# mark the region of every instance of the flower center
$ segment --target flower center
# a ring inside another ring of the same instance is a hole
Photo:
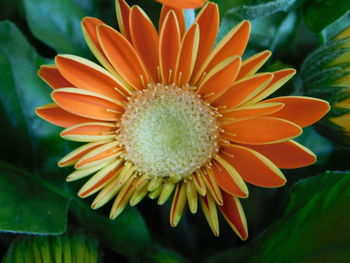
[[[124,114],[121,119],[120,128],[120,139],[125,148],[126,154],[126,159],[132,161],[136,166],[138,171],[153,176],[159,176],[163,177],[172,176],[188,176],[205,164],[211,159],[212,155],[218,148],[217,140],[218,130],[213,112],[193,91],[188,88],[181,88],[174,85],[168,86],[161,84],[152,84],[146,89],[137,92],[131,99]]]

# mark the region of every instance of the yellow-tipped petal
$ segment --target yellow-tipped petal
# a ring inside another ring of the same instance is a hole
[[[126,181],[121,190],[118,194],[113,204],[110,214],[110,218],[113,219],[114,219],[120,215],[121,213],[125,208],[130,199],[130,198],[135,190],[133,183],[135,179],[132,177],[131,177],[127,180],[129,181]]]
[[[219,225],[217,213],[217,210],[215,202],[209,193],[204,197],[200,196],[200,202],[203,212],[208,223],[212,231],[215,236],[219,236]]]
[[[131,197],[129,202],[130,206],[134,206],[138,204],[139,202],[143,200],[143,198],[147,195],[148,191],[147,188],[144,188],[144,189],[137,191],[139,190],[134,191],[134,192]]]
[[[206,194],[206,188],[205,183],[203,179],[203,175],[204,176],[201,170],[198,170],[194,176],[193,174],[193,183],[197,191],[201,196],[205,196]]]
[[[119,176],[118,184],[123,184],[131,177],[132,177],[136,169],[136,167],[130,162],[126,162]]]
[[[79,196],[84,198],[89,196],[95,193],[101,189],[111,181],[116,175],[117,170],[120,165],[121,165],[122,161],[121,159],[111,163],[99,171],[84,184],[78,193]]]
[[[170,214],[170,223],[172,227],[173,227],[177,226],[180,221],[185,207],[186,201],[186,188],[185,184],[178,184],[176,187],[175,193],[173,199]]]
[[[93,202],[91,206],[93,209],[97,209],[101,207],[111,200],[115,195],[119,192],[123,185],[117,183],[118,179],[118,175],[104,187],[96,197]]]
[[[114,123],[94,122],[88,122],[86,123],[78,124],[68,128],[64,130],[59,135],[64,139],[72,141],[83,142],[90,142],[103,141],[115,138],[115,134],[116,126]]]
[[[165,203],[168,199],[172,193],[175,188],[175,184],[168,182],[169,183],[164,183],[158,201],[158,205],[161,205]]]
[[[187,181],[185,185],[186,185],[186,191],[188,203],[191,213],[194,214],[197,212],[198,205],[198,201],[197,192],[192,182],[191,181]]]
[[[160,186],[157,188],[148,195],[150,199],[154,200],[155,199],[159,197],[161,193],[162,189],[162,186]]]
[[[202,177],[207,189],[210,193],[215,201],[218,205],[222,205],[223,203],[223,201],[220,189],[217,183],[216,182],[214,175],[211,169],[206,169],[203,177]]]
[[[160,177],[156,177],[152,179],[149,184],[147,188],[148,190],[148,191],[152,192],[158,188],[159,188],[159,187],[162,183],[163,179]]]
[[[69,175],[67,176],[66,181],[69,182],[77,180],[83,178],[96,172],[109,164],[111,162],[103,162],[103,163],[83,169],[76,170]]]
[[[136,190],[139,191],[148,186],[150,179],[149,181],[149,176],[145,174],[140,177],[139,178],[135,184]]]

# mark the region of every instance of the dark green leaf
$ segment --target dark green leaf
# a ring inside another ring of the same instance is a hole
[[[326,172],[324,174],[306,179],[299,182],[292,188],[289,204],[284,214],[280,220],[271,226],[260,241],[249,262],[340,262],[349,262],[350,258],[350,226],[349,222],[350,214],[349,206],[350,200],[350,172]]]
[[[323,29],[335,21],[340,17],[344,15],[350,8],[350,1],[338,0],[308,0],[303,6],[303,14],[304,20],[309,29],[314,32],[317,33],[321,32]]]
[[[207,259],[204,263],[221,263],[225,262],[230,263],[239,263],[246,262],[249,257],[251,253],[251,249],[247,247],[241,247],[237,248],[234,248],[224,251],[218,253],[214,255]]]
[[[94,211],[83,202],[79,200],[74,200],[71,205],[72,211],[78,220],[84,227],[88,231],[96,235],[100,240],[108,245],[113,250],[121,254],[131,258],[136,258],[146,252],[149,248],[151,244],[151,239],[146,225],[140,213],[135,208],[129,207],[115,220],[111,220],[105,215],[101,214],[97,211]]]
[[[30,28],[32,32],[37,38],[56,50],[59,53],[67,53],[84,56],[91,56],[83,37],[80,24],[82,17],[95,14],[87,13],[86,12],[92,4],[80,1],[62,0],[24,0],[27,20]]]
[[[65,232],[66,228],[66,221],[68,204],[68,200],[46,189],[34,180],[31,174],[2,162],[0,162],[0,205],[1,209],[0,218],[0,232],[28,233],[33,234],[60,234]]]

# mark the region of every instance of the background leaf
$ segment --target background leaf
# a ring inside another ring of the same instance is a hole
[[[61,234],[65,232],[66,228],[66,221],[68,204],[68,200],[46,189],[35,181],[31,180],[32,176],[24,171],[2,162],[0,162],[0,205],[1,209],[0,218],[0,232],[9,232],[33,234]]]
[[[324,174],[303,180],[297,183],[292,189],[289,204],[284,214],[280,220],[271,226],[265,234],[259,241],[256,248],[252,253],[252,257],[248,262],[348,262],[350,259],[350,253],[349,249],[350,243],[350,226],[348,222],[350,215],[349,209],[350,195],[350,172],[326,172]]]
[[[303,17],[306,24],[312,32],[318,33],[321,32],[324,28],[336,20],[347,12],[350,8],[350,1],[336,0],[309,0],[304,3],[303,8]]]
[[[81,19],[85,16],[94,15],[91,9],[94,5],[92,0],[79,1],[65,0],[23,0],[25,8],[28,24],[35,37],[36,37],[54,49],[59,53],[66,53],[84,56],[90,56],[90,53],[83,37],[80,24]],[[89,11],[92,13],[87,13]]]

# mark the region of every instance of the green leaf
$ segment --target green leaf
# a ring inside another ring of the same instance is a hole
[[[326,172],[324,174],[306,179],[296,183],[291,192],[289,205],[281,219],[270,227],[258,244],[249,262],[349,262],[350,258],[350,252],[349,248],[350,240],[350,226],[349,222],[350,214],[349,206],[350,200],[350,172]]]
[[[350,1],[338,0],[308,0],[303,6],[303,14],[304,20],[309,29],[314,32],[317,33],[321,32],[323,29],[335,21],[340,17],[344,15],[350,8]]]
[[[321,35],[324,43],[329,41],[346,28],[350,26],[350,10],[347,12],[342,16],[334,22],[322,30]]]
[[[68,203],[68,199],[58,195],[40,185],[31,174],[0,161],[0,205],[1,209],[0,218],[0,232],[9,232],[33,234],[61,234],[65,232],[66,228],[66,222]]]
[[[80,24],[82,17],[95,14],[87,13],[86,12],[93,4],[79,1],[63,0],[23,0],[28,24],[35,37],[54,49],[59,53],[66,53],[84,56],[90,56],[90,52],[84,40]]]
[[[141,255],[144,255],[151,245],[151,239],[146,225],[141,215],[136,208],[130,207],[125,210],[117,219],[113,220],[110,219],[105,215],[93,210],[79,199],[75,199],[71,205],[71,210],[77,219],[84,228],[95,235],[112,249],[117,252],[130,258],[136,258]]]
[[[233,26],[237,24],[243,20],[253,20],[259,18],[270,16],[280,11],[287,11],[297,0],[274,0],[272,1],[265,1],[259,4],[255,4],[245,5],[233,8],[228,11],[223,18],[220,28],[218,36],[218,41],[229,32],[233,27]],[[264,33],[266,30],[270,30],[270,28],[264,28]]]

